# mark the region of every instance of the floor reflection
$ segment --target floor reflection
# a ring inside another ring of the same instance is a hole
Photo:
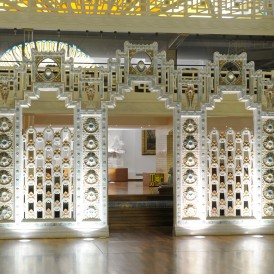
[[[274,236],[268,235],[258,238],[250,236],[207,236],[200,238],[190,236],[176,237],[172,236],[171,229],[142,229],[133,231],[129,230],[111,232],[110,238],[99,239],[33,239],[27,242],[22,242],[18,240],[0,240],[0,274],[46,274],[50,273],[57,274],[61,273],[72,274],[149,274],[153,273],[168,274],[182,273],[187,274],[225,274],[238,273],[251,274],[255,273],[272,274],[274,267],[273,255],[274,247]]]
[[[158,189],[158,187],[152,187],[144,186],[142,181],[129,181],[127,182],[109,182],[108,185],[108,194],[111,195],[136,195],[141,194],[139,195],[146,194],[159,194]]]

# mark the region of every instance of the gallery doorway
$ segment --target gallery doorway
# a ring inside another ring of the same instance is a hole
[[[126,93],[124,100],[117,102],[114,109],[109,110],[108,145],[108,188],[109,210],[109,223],[110,229],[121,228],[133,229],[145,227],[166,226],[172,227],[173,223],[173,185],[170,177],[174,175],[169,173],[173,166],[173,114],[172,110],[166,108],[163,102],[159,102],[156,93],[137,93]]]

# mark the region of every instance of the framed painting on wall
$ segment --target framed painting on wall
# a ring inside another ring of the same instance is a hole
[[[155,130],[143,130],[142,133],[142,155],[155,155],[156,153],[156,137]]]

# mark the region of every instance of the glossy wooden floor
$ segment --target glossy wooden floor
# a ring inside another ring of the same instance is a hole
[[[152,187],[144,186],[142,181],[129,181],[127,182],[109,182],[108,185],[108,194],[111,195],[129,195],[148,194],[159,194],[158,189],[157,187]]]
[[[274,274],[274,236],[266,236],[259,238],[248,236],[211,236],[200,238],[187,236],[179,237],[173,237],[170,229],[166,229],[135,231],[121,231],[111,232],[110,238],[100,239],[37,239],[23,242],[18,240],[0,240],[0,274],[106,274],[174,274],[178,273],[189,274]]]

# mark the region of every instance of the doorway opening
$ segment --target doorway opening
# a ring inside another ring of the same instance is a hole
[[[163,102],[158,101],[156,93],[134,93],[126,93],[123,101],[117,101],[115,109],[109,110],[108,147],[108,171],[109,179],[108,186],[109,208],[109,223],[110,229],[121,228],[128,228],[160,226],[172,226],[173,224],[173,154],[173,112],[165,107]]]

